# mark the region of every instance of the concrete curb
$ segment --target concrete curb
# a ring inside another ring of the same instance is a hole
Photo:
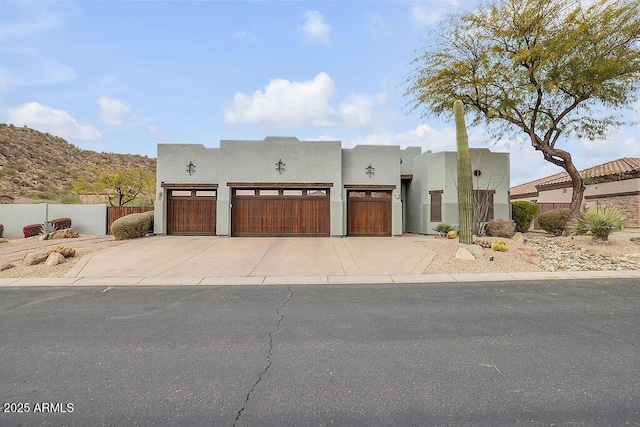
[[[640,286],[640,271],[577,271],[573,272],[492,273],[488,274],[467,274],[395,275],[351,276],[261,276],[227,277],[124,277],[117,278],[97,277],[26,278],[0,278],[0,287],[23,287],[108,286],[118,287],[125,286],[173,286],[177,285],[192,286],[258,286],[289,285],[341,285],[356,284],[360,285],[393,284],[444,283],[479,282],[506,282],[552,280],[568,280],[602,278],[613,279],[626,279],[637,278]]]

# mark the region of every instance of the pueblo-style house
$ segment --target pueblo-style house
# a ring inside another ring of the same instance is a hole
[[[269,137],[262,140],[221,140],[218,148],[207,148],[199,144],[158,144],[157,189],[155,208],[155,234],[243,236],[398,236],[404,233],[435,234],[434,228],[443,221],[457,227],[458,219],[456,175],[456,152],[422,152],[420,147],[401,148],[393,145],[359,146],[343,149],[341,141],[301,141],[293,137]],[[471,149],[475,191],[488,193],[490,202],[488,217],[509,218],[509,153],[492,153],[489,149]]]

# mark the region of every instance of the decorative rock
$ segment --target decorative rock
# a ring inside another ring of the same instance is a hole
[[[527,248],[517,248],[516,251],[519,257],[525,261],[532,264],[536,265],[540,265],[541,261],[540,259],[531,249]]]
[[[48,233],[46,234],[40,235],[38,239],[38,240],[43,241],[48,240],[50,237]]]
[[[473,254],[469,252],[466,248],[459,248],[456,252],[455,258],[462,260],[475,260],[475,258]]]
[[[61,254],[57,252],[53,252],[48,255],[48,256],[45,262],[46,265],[50,266],[54,266],[62,263],[65,262],[65,257]]]
[[[476,258],[481,258],[484,252],[482,247],[478,245],[474,244],[475,245],[468,245],[464,248]]]
[[[0,271],[8,270],[9,269],[15,267],[15,265],[11,263],[7,262],[3,263],[0,263]]]
[[[640,237],[632,237],[634,238],[630,238],[630,242],[631,241],[637,244],[640,244]]]
[[[75,238],[79,237],[79,234],[71,229],[64,229],[62,230],[56,231],[52,233],[50,233],[49,238],[49,239],[70,238]]]
[[[34,252],[32,253],[28,253],[23,259],[23,265],[29,266],[39,264],[45,261],[48,257],[48,253],[44,252]]]
[[[516,232],[510,239],[515,242],[520,244],[524,243],[524,238],[521,232]]]
[[[62,255],[66,258],[70,257],[74,257],[76,252],[74,248],[67,247],[61,246],[56,246],[48,251],[49,254],[54,253],[59,253]]]
[[[0,243],[8,243],[8,239],[4,238],[0,238]]]

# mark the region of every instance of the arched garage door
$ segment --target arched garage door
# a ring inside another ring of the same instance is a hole
[[[232,236],[330,236],[329,188],[232,188]]]
[[[216,235],[216,210],[217,190],[209,188],[207,189],[167,189],[167,234],[180,235]]]
[[[392,232],[392,191],[385,189],[368,190],[366,189],[358,189],[356,190],[348,190],[347,219],[347,235],[356,236],[390,236]]]

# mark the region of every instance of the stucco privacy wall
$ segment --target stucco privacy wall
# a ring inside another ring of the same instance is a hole
[[[8,237],[22,237],[22,227],[31,224],[41,224],[50,220],[63,217],[72,219],[72,228],[79,233],[103,235],[106,230],[107,212],[107,208],[105,204],[93,205],[50,204],[42,203],[40,204],[7,204],[0,205],[0,223],[5,226],[4,235]]]

